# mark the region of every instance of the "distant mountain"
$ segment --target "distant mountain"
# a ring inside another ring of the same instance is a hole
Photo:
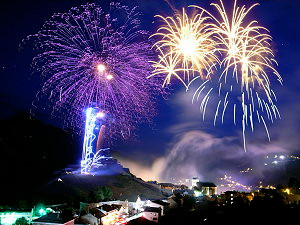
[[[40,185],[53,176],[53,171],[66,167],[68,164],[76,162],[76,146],[71,135],[59,128],[48,125],[36,119],[31,118],[27,113],[19,113],[7,119],[0,121],[0,152],[1,156],[0,171],[0,178],[1,182],[0,189],[0,203],[6,199],[11,202],[14,198],[18,198],[28,191]]]

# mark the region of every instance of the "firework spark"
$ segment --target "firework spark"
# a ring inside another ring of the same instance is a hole
[[[212,32],[218,46],[218,50],[221,54],[220,67],[224,69],[220,76],[216,78],[218,81],[209,80],[213,82],[206,80],[200,85],[194,94],[193,101],[201,99],[200,109],[204,118],[206,106],[212,93],[216,92],[220,99],[216,108],[214,120],[214,125],[219,115],[223,124],[226,111],[231,104],[232,108],[234,125],[236,123],[237,118],[236,114],[240,107],[242,114],[241,122],[243,134],[243,142],[244,148],[246,151],[246,139],[245,134],[246,128],[249,124],[253,133],[254,129],[254,119],[256,118],[259,123],[262,122],[266,130],[269,140],[270,138],[266,122],[266,118],[272,122],[275,118],[280,118],[279,112],[275,104],[276,98],[275,94],[270,85],[269,73],[272,72],[276,76],[278,81],[282,84],[282,79],[280,75],[274,67],[277,63],[270,45],[272,38],[268,33],[266,28],[257,25],[257,21],[253,21],[246,23],[245,19],[251,9],[258,4],[254,4],[248,9],[244,6],[238,7],[235,0],[231,18],[227,12],[222,1],[220,0],[220,4],[213,4],[222,19],[218,19],[207,11],[208,15],[214,19],[215,23],[209,27],[209,32]],[[193,81],[197,80],[200,77],[196,77]],[[231,101],[235,97],[237,101]],[[210,83],[215,83],[212,87]],[[198,8],[203,9],[197,6],[192,6]],[[231,70],[232,76],[229,75]]]
[[[160,39],[154,45],[158,52],[158,61],[153,61],[153,66],[155,69],[151,76],[154,76],[162,74],[167,74],[163,85],[164,86],[169,84],[172,76],[173,76],[180,80],[186,88],[190,80],[190,78],[195,76],[195,73],[205,79],[211,72],[214,64],[218,59],[215,54],[216,48],[216,43],[211,37],[212,32],[208,29],[212,24],[208,22],[210,17],[204,15],[204,10],[191,17],[188,16],[183,8],[182,14],[177,12],[175,18],[171,17],[165,17],[158,15],[157,17],[161,18],[164,24],[157,31],[153,36]]]
[[[98,107],[111,117],[109,134],[115,137],[121,135],[124,139],[129,137],[137,122],[149,121],[154,113],[154,96],[161,91],[160,79],[144,79],[151,74],[152,67],[149,61],[153,60],[152,46],[147,32],[139,29],[139,14],[135,8],[130,9],[117,3],[111,3],[109,12],[105,13],[100,7],[94,4],[88,4],[73,8],[68,12],[54,14],[36,35],[28,36],[35,41],[35,45],[39,53],[33,60],[33,65],[46,79],[41,91],[41,96],[47,96],[52,102],[51,106],[54,114],[63,119],[66,127],[77,128],[82,126],[83,110],[92,104]]]

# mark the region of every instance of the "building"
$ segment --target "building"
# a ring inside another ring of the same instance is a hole
[[[197,186],[195,186],[193,187],[195,196],[197,197],[202,196],[209,196],[216,195],[217,193],[217,187],[214,183],[208,182],[197,182]]]
[[[191,181],[192,181],[191,188],[189,189],[194,189],[192,188],[197,187],[197,183],[201,181],[196,177],[193,177]]]
[[[135,218],[131,220],[126,223],[128,225],[155,225],[156,223],[157,222],[150,221],[145,218],[141,216],[142,217]]]
[[[180,204],[179,205],[177,201],[175,201],[175,197],[173,196],[172,196],[168,198],[167,201],[169,204],[168,208],[169,207],[171,209],[178,208]]]
[[[99,225],[100,224],[98,218],[89,213],[89,214],[84,215],[80,217],[80,222],[84,224],[97,225]]]
[[[170,203],[162,201],[163,200],[151,200],[153,201],[148,200],[147,202],[146,200],[145,206],[148,207],[160,208],[161,210],[161,215],[163,216],[165,212],[165,211],[168,207],[170,204]]]
[[[217,193],[217,187],[214,183],[208,182],[198,182],[197,185],[200,189],[203,194],[204,195],[209,196],[218,194]]]
[[[60,214],[61,213],[50,213],[46,215],[32,221],[32,225],[74,225],[75,223],[75,218],[71,218],[67,219],[68,218],[62,218]]]
[[[144,218],[145,218],[150,221],[156,222],[157,224],[158,220],[158,219],[161,214],[161,208],[149,207],[145,207],[145,208],[142,214]]]
[[[174,184],[170,183],[159,183],[160,187],[160,189],[172,190],[177,188],[178,187]]]

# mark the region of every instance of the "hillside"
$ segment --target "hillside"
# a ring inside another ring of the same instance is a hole
[[[67,174],[62,175],[57,178],[52,180],[46,184],[38,188],[34,193],[36,195],[41,196],[42,199],[46,199],[54,203],[58,201],[64,202],[65,201],[72,200],[76,194],[76,191],[86,192],[87,193],[96,189],[96,188],[105,186],[110,188],[113,193],[112,199],[135,201],[138,195],[143,198],[150,199],[160,199],[164,197],[158,189],[138,178],[129,173],[124,173],[122,174],[111,175],[95,176],[89,175]]]
[[[72,174],[55,175],[55,171],[60,171],[72,164],[77,163],[81,152],[80,143],[81,137],[75,138],[70,134],[61,129],[44,123],[39,120],[30,117],[25,113],[19,113],[10,118],[0,121],[0,140],[1,160],[0,167],[1,171],[0,176],[1,183],[0,188],[0,205],[18,203],[20,199],[24,199],[36,202],[46,198],[54,201],[61,200],[71,200],[75,189],[89,190],[101,186],[107,186],[111,188],[113,192],[113,198],[122,199],[135,200],[137,195],[147,198],[159,198],[163,197],[159,191],[135,176],[127,172],[122,175],[90,176],[84,176]],[[58,178],[61,178],[62,182],[58,182]]]

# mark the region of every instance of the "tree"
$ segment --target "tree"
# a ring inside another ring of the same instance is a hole
[[[61,213],[61,218],[64,220],[62,221],[67,221],[71,220],[74,216],[74,208],[70,207],[66,208],[64,208]]]
[[[293,177],[290,177],[288,183],[288,187],[292,190],[290,191],[294,194],[300,194],[300,182],[297,178]]]
[[[24,217],[20,217],[22,218],[18,218],[13,225],[29,225],[29,224],[28,220]]]
[[[194,209],[196,202],[195,198],[191,196],[187,195],[186,194],[183,198],[183,202],[182,206],[185,210],[189,210]]]
[[[111,198],[113,194],[112,190],[108,187],[104,186],[105,187],[99,187],[92,192],[92,200],[97,202],[100,201],[107,200]]]
[[[77,201],[88,202],[91,200],[89,195],[90,194],[78,188],[77,187],[74,191],[75,198]]]

